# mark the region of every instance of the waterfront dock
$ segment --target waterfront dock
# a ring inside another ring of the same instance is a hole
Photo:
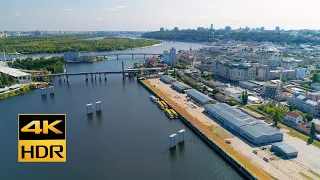
[[[209,144],[232,164],[241,172],[250,179],[271,179],[271,176],[266,172],[253,163],[247,158],[232,148],[232,147],[225,143],[225,141],[221,139],[211,132],[206,126],[206,125],[201,122],[196,118],[189,113],[183,108],[169,98],[162,92],[149,83],[147,80],[140,80],[140,83],[148,90],[153,94],[157,96],[163,100],[173,109],[180,115],[182,121],[185,123],[200,136]]]

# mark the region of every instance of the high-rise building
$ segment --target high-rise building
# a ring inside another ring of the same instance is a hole
[[[198,27],[197,29],[198,31],[202,31],[206,29],[203,27]]]
[[[164,32],[164,28],[162,26],[160,29],[160,32]]]
[[[211,32],[213,29],[214,31],[213,24],[211,24],[210,28]]]
[[[260,29],[261,32],[265,31],[265,29],[266,28],[262,27]]]
[[[171,66],[175,66],[176,64],[177,58],[176,49],[172,47],[172,49],[170,49],[169,58],[169,65]]]
[[[179,31],[179,28],[178,27],[174,27],[174,31]]]
[[[280,27],[278,26],[276,26],[275,31],[280,31]]]

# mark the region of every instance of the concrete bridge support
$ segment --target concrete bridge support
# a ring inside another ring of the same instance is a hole
[[[153,59],[155,56],[156,55],[153,55]]]
[[[124,66],[124,62],[122,60],[122,71],[123,79],[125,79],[125,75]]]
[[[105,81],[107,81],[107,77],[105,72],[104,77],[105,75]]]
[[[119,58],[119,55],[116,55],[118,61]]]
[[[85,75],[86,79],[84,80],[88,81],[88,74]]]
[[[132,59],[135,59],[133,57],[133,53],[132,55]]]

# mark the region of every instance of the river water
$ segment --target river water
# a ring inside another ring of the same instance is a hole
[[[85,76],[70,76],[70,86],[64,83],[60,84],[54,78],[55,96],[41,97],[39,89],[34,91],[0,101],[0,130],[1,134],[0,139],[1,144],[0,153],[0,179],[7,180],[13,179],[34,180],[78,180],[82,179],[139,180],[156,180],[173,179],[177,180],[210,179],[228,180],[233,179],[243,179],[244,177],[240,174],[216,152],[212,149],[198,136],[179,120],[170,120],[149,98],[150,93],[135,81],[127,79],[123,81],[121,75],[108,75],[108,82],[96,80],[85,82]],[[67,163],[17,163],[17,117],[19,113],[60,113],[67,114]],[[127,66],[132,66],[134,62],[142,60],[142,56],[132,60],[130,56],[120,56],[119,60],[110,58],[106,61],[88,64],[75,64],[69,65],[69,72],[78,72],[100,70],[121,70],[121,60]],[[129,52],[160,53],[173,47],[177,49],[190,49],[190,43],[165,43],[159,46],[126,51]],[[171,153],[168,149],[168,136],[184,128],[186,130],[184,146],[178,146],[176,150]],[[87,117],[85,104],[102,100],[103,108],[102,114],[98,115],[94,113],[92,117]],[[201,44],[192,44],[193,48],[201,47]]]

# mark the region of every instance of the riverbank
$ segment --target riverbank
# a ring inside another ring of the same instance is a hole
[[[6,92],[0,94],[0,100],[8,98],[19,95],[23,94],[36,89],[39,88],[45,87],[48,84],[46,83],[34,83],[30,84],[27,84],[22,86],[21,88],[13,90]]]
[[[228,160],[230,163],[247,177],[251,179],[271,179],[271,176],[263,170],[256,166],[248,159],[236,151],[231,147],[227,145],[224,141],[211,132],[204,123],[200,121],[179,105],[168,97],[162,92],[158,89],[153,86],[146,80],[141,80],[140,83],[145,87],[153,94],[154,94],[163,100],[181,116],[183,121],[200,136],[210,145]]]

